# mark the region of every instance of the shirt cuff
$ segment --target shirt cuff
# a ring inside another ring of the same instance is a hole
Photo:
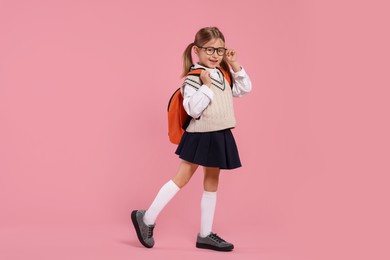
[[[214,94],[212,90],[207,86],[206,85],[202,85],[199,89],[199,91],[200,91],[204,94],[211,100],[213,100]]]
[[[241,70],[237,72],[234,72],[232,69],[232,73],[235,78],[238,77],[244,77],[246,74],[246,72],[242,66],[241,65]]]

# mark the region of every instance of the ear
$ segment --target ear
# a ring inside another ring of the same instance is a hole
[[[199,48],[198,47],[194,45],[193,48],[195,54],[198,55],[199,55]]]

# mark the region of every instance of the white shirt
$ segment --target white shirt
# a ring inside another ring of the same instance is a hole
[[[198,118],[213,99],[214,95],[213,91],[207,86],[203,85],[197,90],[191,86],[185,85],[184,88],[184,97],[183,104],[184,108],[189,115],[194,118]],[[241,70],[237,72],[231,71],[233,78],[233,82],[232,92],[234,97],[240,97],[250,92],[252,88],[252,85],[249,77],[241,66]],[[198,64],[194,64],[194,69],[201,68],[205,69],[209,72],[211,77],[215,79],[220,80],[221,75],[223,77],[216,68],[214,69],[207,68]]]

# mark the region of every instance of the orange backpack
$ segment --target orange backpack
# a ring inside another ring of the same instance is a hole
[[[185,130],[188,126],[192,118],[188,115],[183,106],[183,97],[181,92],[181,88],[178,88],[172,95],[169,101],[168,106],[168,135],[171,143],[175,144],[179,144],[183,134]],[[229,75],[226,71],[221,68],[218,68],[222,73],[227,80],[230,86],[232,87],[232,81]],[[201,71],[205,69],[199,68],[201,69],[195,69],[190,71],[187,75],[191,75],[200,76]]]

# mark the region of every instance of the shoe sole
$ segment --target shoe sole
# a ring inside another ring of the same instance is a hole
[[[206,249],[208,249],[217,251],[228,252],[233,250],[234,248],[234,246],[224,247],[223,248],[214,246],[212,245],[200,243],[197,242],[196,245],[197,248]]]
[[[131,216],[132,222],[136,231],[138,239],[142,245],[146,247],[147,248],[151,248],[154,246],[151,246],[145,243],[142,237],[140,229],[138,224],[137,217],[137,210],[133,210],[135,211],[132,211]]]

